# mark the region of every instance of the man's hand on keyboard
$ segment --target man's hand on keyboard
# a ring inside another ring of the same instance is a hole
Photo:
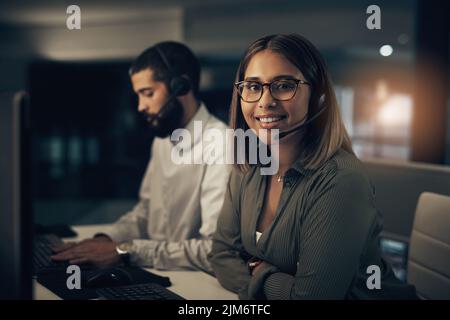
[[[105,237],[96,237],[98,238],[84,240],[78,243],[66,243],[61,245],[55,246],[52,248],[55,253],[51,258],[55,261],[69,261],[70,264],[78,264],[91,263],[99,267],[110,267],[119,264],[121,261],[120,257],[116,250],[116,243],[110,239]]]

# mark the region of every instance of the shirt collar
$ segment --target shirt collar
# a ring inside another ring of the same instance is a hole
[[[292,165],[286,172],[287,175],[289,176],[295,172],[304,176],[307,177],[311,176],[316,170],[314,169],[306,169],[302,164],[302,163],[301,159],[297,159]],[[255,166],[256,169],[261,169],[259,168],[265,165],[260,165],[260,164]]]
[[[209,119],[210,115],[204,103],[200,101],[200,105],[195,114],[189,122],[184,128],[186,130],[190,133],[191,141],[190,145],[192,149],[192,147],[200,142],[202,138],[202,134],[205,128],[206,124]],[[190,141],[183,142],[183,141],[178,142],[169,140],[173,143],[171,144],[181,147],[188,147],[184,144]],[[202,130],[199,130],[199,125],[200,125]]]
[[[313,169],[307,169],[302,165],[301,160],[299,160],[299,159],[295,161],[291,168],[295,170],[304,176],[309,176],[313,174],[315,170]]]

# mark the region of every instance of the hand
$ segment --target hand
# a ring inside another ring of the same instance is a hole
[[[262,268],[271,266],[268,262],[264,261],[260,260],[262,261],[258,261],[259,263],[253,268],[252,272],[252,276],[254,276],[258,271],[259,270]]]
[[[53,245],[51,248],[54,253],[59,253],[63,251],[65,251],[71,248],[80,244],[85,243],[92,241],[112,241],[112,239],[105,235],[95,236],[97,237],[90,239],[86,239],[80,242],[68,242],[61,244],[57,245]]]
[[[109,238],[104,236],[85,240],[78,243],[67,243],[53,247],[52,249],[56,254],[50,257],[55,261],[69,261],[70,264],[78,264],[91,263],[100,268],[108,267],[119,264],[121,260],[119,255],[116,251],[116,243]]]

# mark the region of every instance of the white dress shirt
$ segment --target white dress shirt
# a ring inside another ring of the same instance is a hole
[[[119,219],[114,226],[114,230],[108,235],[117,242],[131,241],[130,257],[132,263],[162,269],[198,269],[212,273],[212,269],[207,259],[212,243],[211,237],[216,228],[217,219],[223,203],[231,166],[224,164],[177,164],[172,161],[171,154],[176,144],[168,137],[163,139],[159,138],[154,139],[150,161],[140,188],[140,199],[134,208]],[[206,130],[210,128],[216,128],[225,134],[227,126],[209,113],[202,103],[195,115],[185,128],[189,131],[193,140],[191,144],[193,154],[202,155],[221,141],[203,141]],[[194,121],[201,121],[202,131],[194,130]],[[224,156],[219,151],[213,156],[219,159]]]

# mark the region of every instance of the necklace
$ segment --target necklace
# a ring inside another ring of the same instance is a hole
[[[279,174],[275,175],[277,176],[277,182],[282,182],[284,180],[284,176],[283,176]]]

